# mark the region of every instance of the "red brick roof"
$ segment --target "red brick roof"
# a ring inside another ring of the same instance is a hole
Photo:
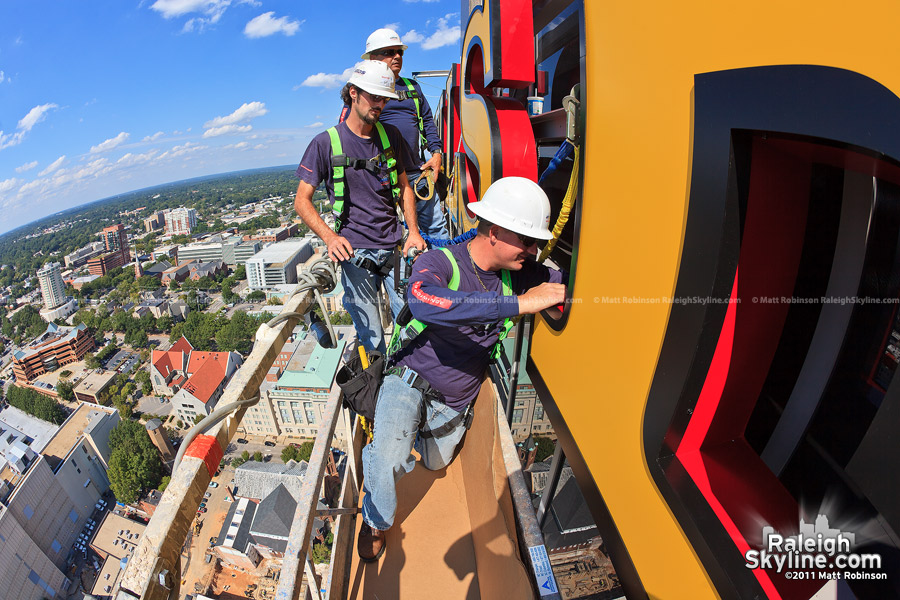
[[[184,371],[186,376],[176,376],[169,385],[174,386],[184,382],[182,388],[202,402],[207,402],[226,377],[226,370],[229,358],[229,352],[211,352],[194,350],[186,338],[182,336],[168,351],[163,352],[154,350],[151,359],[154,366],[167,378],[172,371]]]

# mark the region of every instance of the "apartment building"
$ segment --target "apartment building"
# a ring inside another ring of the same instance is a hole
[[[167,235],[189,235],[197,223],[197,211],[192,208],[179,207],[165,214],[165,227]]]
[[[272,244],[264,248],[246,262],[248,288],[252,291],[269,289],[279,285],[297,283],[296,267],[301,263],[305,261],[313,255],[313,247],[309,240],[292,240]]]

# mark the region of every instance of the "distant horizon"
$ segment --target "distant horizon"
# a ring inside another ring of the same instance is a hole
[[[406,48],[401,75],[409,77],[416,71],[447,70],[461,59],[459,0],[389,0],[375,10],[365,0],[345,0],[339,11],[340,40],[335,40],[336,12],[330,4],[288,2],[281,0],[153,0],[149,2],[90,4],[51,0],[47,2],[0,2],[0,165],[0,236],[40,221],[43,217],[90,203],[171,182],[273,165],[298,164],[311,139],[337,121],[343,105],[339,93],[364,51],[367,37],[376,29],[387,26],[397,32]],[[432,109],[436,109],[447,80],[423,78],[419,82]]]
[[[75,213],[88,208],[93,205],[112,201],[118,198],[147,192],[148,193],[159,188],[184,184],[200,180],[229,177],[237,174],[282,169],[295,169],[293,165],[287,164],[236,170],[199,176],[162,183],[112,195],[101,199],[89,201],[79,205],[41,217],[8,231],[0,233],[0,241],[9,236],[15,237],[20,230],[28,229],[43,221],[47,221],[57,218],[63,221],[65,215]]]

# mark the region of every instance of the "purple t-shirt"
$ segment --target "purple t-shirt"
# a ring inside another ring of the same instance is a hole
[[[457,262],[460,278],[458,290],[454,292],[447,287],[452,276],[452,265],[441,250],[426,251],[415,263],[409,281],[407,300],[414,317],[427,324],[426,329],[396,356],[396,364],[409,367],[426,378],[432,386],[443,394],[447,405],[460,411],[477,396],[484,372],[490,361],[490,354],[497,340],[504,319],[520,314],[516,296],[544,282],[562,283],[563,274],[531,261],[525,263],[522,270],[511,272],[513,296],[503,296],[500,271],[485,271],[473,265],[466,243],[448,247]]]
[[[345,122],[336,126],[344,154],[349,157],[367,160],[380,156],[380,164],[377,174],[364,169],[344,168],[346,217],[339,233],[347,239],[354,248],[388,249],[393,247],[401,240],[402,230],[397,218],[389,180],[387,166],[377,141],[378,134],[374,129],[372,138],[361,138],[348,129]],[[300,179],[317,188],[323,180],[329,198],[334,204],[333,171],[331,163],[331,142],[327,131],[319,134],[312,140],[305,152],[296,172]],[[398,130],[390,125],[384,125],[385,130],[397,161],[398,176],[412,163]]]

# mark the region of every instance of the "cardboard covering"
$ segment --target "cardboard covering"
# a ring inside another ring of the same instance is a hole
[[[415,469],[398,482],[399,504],[394,526],[387,532],[387,549],[378,563],[361,563],[355,551],[355,542],[362,520],[357,518],[352,562],[349,575],[348,598],[380,600],[414,598],[465,600],[507,598],[524,599],[535,598],[529,575],[519,555],[513,508],[497,428],[497,400],[492,383],[486,379],[477,398],[475,419],[455,460],[444,470],[431,472],[418,462]]]

